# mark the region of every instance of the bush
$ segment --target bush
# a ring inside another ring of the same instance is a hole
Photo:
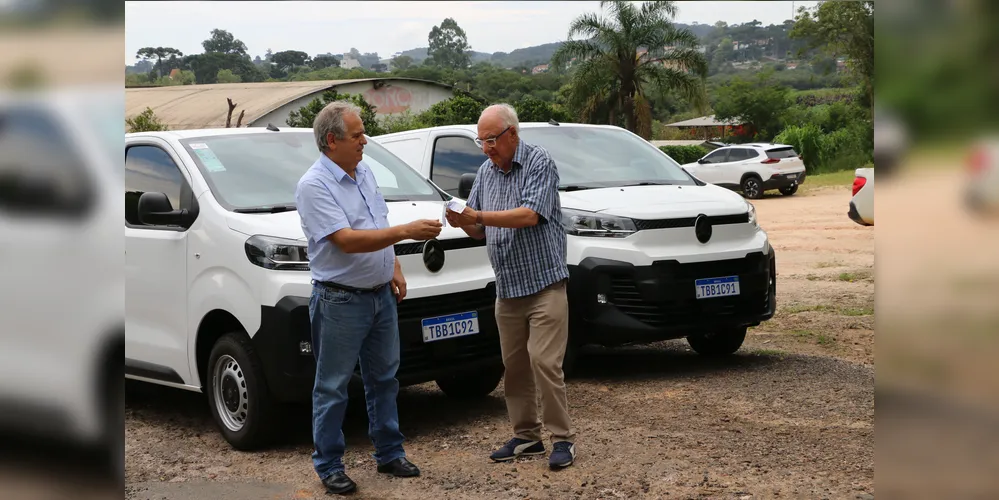
[[[678,163],[682,165],[695,162],[708,153],[708,150],[700,146],[660,146],[659,149],[665,153]]]
[[[419,115],[419,119],[429,127],[452,125],[459,125],[476,124],[482,111],[486,108],[482,103],[470,97],[463,95],[457,95],[449,99],[437,103]]]
[[[386,134],[418,129],[427,127],[419,115],[413,115],[409,109],[403,113],[394,115],[389,115],[381,120],[382,133]]]
[[[134,117],[125,119],[130,132],[161,131],[165,130],[168,128],[159,121],[151,108],[146,107],[144,111]]]
[[[297,127],[312,128],[315,117],[325,106],[334,101],[343,100],[349,101],[361,108],[361,116],[367,136],[376,136],[384,133],[381,124],[378,122],[375,107],[368,103],[361,94],[341,94],[334,90],[328,90],[323,92],[322,96],[315,98],[308,104],[295,111],[290,112],[286,124],[291,127]]]
[[[856,122],[847,127],[842,128],[826,134],[818,125],[811,123],[804,126],[790,125],[775,138],[773,142],[791,145],[803,158],[808,174],[813,174],[858,168],[871,161],[873,149],[870,127],[863,122]]]

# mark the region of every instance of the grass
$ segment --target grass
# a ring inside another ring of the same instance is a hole
[[[873,275],[869,272],[863,271],[859,271],[854,273],[846,272],[841,273],[838,277],[838,281],[857,282],[855,281],[873,280]]]
[[[789,333],[796,337],[804,339],[810,339],[814,338],[817,344],[824,346],[832,346],[836,341],[830,336],[823,334],[818,334],[809,330],[793,330]]]
[[[761,348],[763,349],[754,349],[750,351],[751,354],[760,356],[775,357],[782,358],[786,353],[780,350]]]
[[[841,187],[848,190],[851,189],[853,181],[855,177],[855,169],[849,169],[836,172],[824,173],[808,176],[799,189],[805,190],[832,186]],[[871,167],[872,163],[864,166]]]
[[[820,333],[817,337],[817,342],[819,345],[828,346],[833,344],[835,340],[828,336],[821,334]]]
[[[781,311],[788,314],[798,314],[804,312],[829,312],[846,316],[854,316],[852,317],[874,315],[874,309],[870,307],[852,308],[841,307],[830,305],[819,304],[817,305],[793,305],[782,308]]]
[[[821,269],[833,267],[841,267],[845,264],[838,262],[833,261],[835,262],[821,262],[815,265],[816,268]]]

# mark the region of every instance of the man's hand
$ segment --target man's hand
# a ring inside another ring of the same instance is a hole
[[[397,296],[397,302],[401,302],[406,295],[407,285],[397,258],[395,261],[395,268],[391,284],[393,293]]]
[[[447,208],[446,215],[446,219],[452,227],[459,227],[472,226],[476,223],[478,212],[471,208],[466,206],[462,212],[458,213]]]
[[[425,219],[417,220],[403,226],[403,231],[406,238],[421,241],[429,240],[437,237],[441,232],[443,225],[439,220]]]

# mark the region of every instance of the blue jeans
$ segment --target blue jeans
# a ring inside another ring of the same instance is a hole
[[[400,361],[400,344],[398,328],[396,299],[389,286],[371,293],[352,293],[314,284],[309,306],[313,352],[317,363],[313,397],[313,429],[314,451],[312,455],[315,470],[321,479],[344,469],[342,458],[346,447],[342,426],[348,401],[348,384],[359,360],[367,405],[370,437],[375,447],[374,459],[380,465],[405,456],[403,446],[404,436],[400,433],[397,405],[398,381],[395,377]]]

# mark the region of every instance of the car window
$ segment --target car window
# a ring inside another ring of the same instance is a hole
[[[206,179],[216,200],[229,210],[280,205],[294,205],[298,180],[320,157],[312,131],[296,132],[231,134],[190,138],[181,141]],[[371,170],[385,201],[441,201],[444,197],[429,181],[383,146],[370,139],[364,147],[362,160]]]
[[[461,136],[439,137],[435,142],[431,168],[431,180],[440,187],[453,196],[457,196],[460,177],[465,173],[476,173],[487,157],[479,147],[469,138]]]
[[[745,148],[731,148],[728,161],[731,162],[744,161],[748,160],[757,156],[757,152],[753,150]]]
[[[683,185],[692,185],[696,182],[671,158],[647,141],[621,128],[559,126],[523,127],[519,135],[528,143],[542,146],[547,150],[558,168],[561,186],[602,187],[613,187],[646,183],[665,183]]]
[[[158,192],[163,193],[168,197],[172,209],[181,208],[181,192],[186,183],[182,173],[169,154],[160,147],[148,145],[137,145],[126,148],[125,163],[125,216],[127,224],[139,226],[144,225],[138,220],[137,209],[139,197],[146,192]]]
[[[87,172],[86,160],[74,148],[66,129],[57,118],[44,109],[29,104],[0,109],[0,208],[0,213],[7,214],[54,216],[75,218],[84,215],[96,196],[94,181]]]
[[[704,157],[705,163],[721,163],[726,161],[725,159],[730,150],[726,149],[721,149],[713,152]]]
[[[784,147],[780,148],[776,148],[767,150],[767,154],[768,158],[776,159],[793,158],[798,157],[798,153],[791,147]]]

